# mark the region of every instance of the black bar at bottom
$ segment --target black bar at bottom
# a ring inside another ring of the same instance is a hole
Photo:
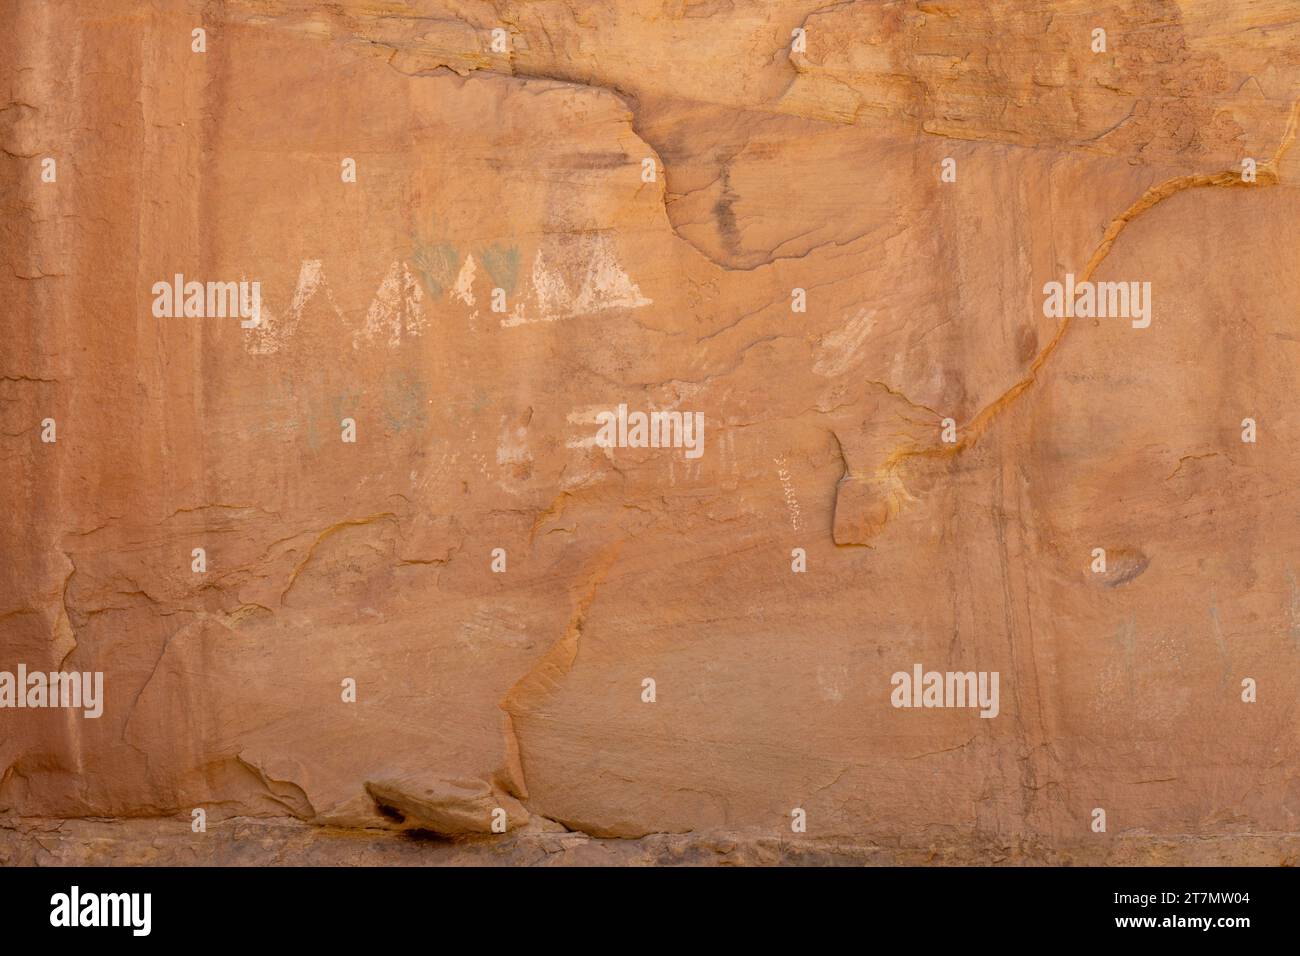
[[[432,946],[455,945],[462,933],[483,934],[482,946],[513,946],[516,936],[534,944],[561,945],[575,933],[602,945],[707,941],[775,943],[775,934],[806,934],[810,938],[847,933],[858,940],[983,945],[1010,941],[1018,932],[1052,932],[1056,938],[1187,942],[1193,937],[1229,944],[1259,930],[1286,940],[1296,928],[1297,874],[1289,868],[901,868],[897,869],[553,868],[195,868],[13,868],[0,870],[0,909],[6,942],[78,934],[79,941],[237,943],[335,944],[411,936]]]

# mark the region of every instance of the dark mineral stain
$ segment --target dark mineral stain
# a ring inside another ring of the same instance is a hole
[[[592,152],[570,153],[559,158],[559,164],[571,169],[614,169],[628,164],[629,158],[624,152],[607,151],[603,152]]]
[[[722,194],[712,209],[720,237],[731,254],[735,255],[740,253],[740,234],[732,205],[740,197],[730,188],[728,167],[723,166],[720,175]]]
[[[1106,587],[1115,588],[1130,582],[1143,573],[1149,565],[1150,559],[1140,551],[1123,550],[1107,554],[1108,571],[1104,582]]]
[[[1028,364],[1037,356],[1039,339],[1037,329],[1031,325],[1020,327],[1016,337],[1016,349],[1018,362],[1023,365]]]

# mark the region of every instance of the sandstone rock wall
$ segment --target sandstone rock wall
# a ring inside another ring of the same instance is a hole
[[[0,807],[14,859],[31,860],[32,821],[150,817],[188,837],[191,812],[320,827],[488,832],[495,808],[524,832],[577,830],[598,838],[725,834],[728,841],[823,841],[872,862],[915,861],[942,846],[968,860],[1294,861],[1300,848],[1300,413],[1300,151],[1300,16],[1293,2],[955,0],[931,2],[415,2],[15,3],[0,4],[0,474],[9,499],[0,526],[0,670],[103,672],[104,712],[0,708]],[[924,670],[999,673],[999,710],[894,707],[892,674]],[[703,449],[601,447],[600,415],[619,408],[703,413]],[[1045,283],[1149,281],[1152,321],[1044,315]],[[260,281],[258,325],[227,317],[156,317],[154,283]]]

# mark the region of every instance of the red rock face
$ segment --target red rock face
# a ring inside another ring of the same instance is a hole
[[[1300,25],[1288,0],[1223,9],[1207,2],[697,3],[541,3],[186,4],[8,3],[0,13],[0,297],[0,474],[9,496],[0,527],[0,672],[14,676],[0,713],[0,861],[351,861],[413,829],[457,837],[454,849],[401,844],[410,859],[634,861],[1295,862],[1300,846],[1299,340]],[[19,669],[102,676],[101,707],[19,706]],[[298,842],[238,843],[236,836],[288,829]],[[342,827],[374,843],[338,843]]]

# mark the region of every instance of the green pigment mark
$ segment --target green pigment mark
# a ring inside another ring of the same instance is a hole
[[[459,254],[455,246],[445,243],[426,245],[413,240],[413,253],[412,260],[423,281],[427,292],[434,298],[440,297],[443,291],[454,279],[459,261]]]
[[[517,247],[506,248],[497,243],[480,250],[480,258],[495,287],[502,288],[508,296],[513,294],[517,281],[520,259],[520,255]]]

